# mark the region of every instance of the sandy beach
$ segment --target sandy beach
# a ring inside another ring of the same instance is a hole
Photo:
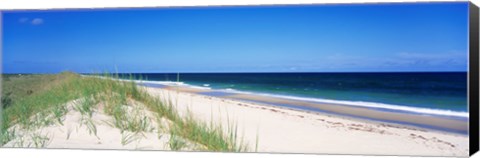
[[[194,90],[187,88],[154,88],[141,86],[152,96],[164,99],[168,99],[175,103],[180,115],[185,116],[192,114],[197,119],[207,122],[220,123],[225,126],[233,124],[237,126],[240,138],[250,147],[250,151],[281,153],[346,154],[392,155],[441,156],[468,156],[468,136],[465,135],[408,126],[360,119],[330,114],[289,109],[265,104],[239,100],[238,98],[248,96],[236,96],[236,98],[216,97],[196,94],[205,90]],[[124,133],[108,124],[112,118],[98,110],[93,114],[92,119],[96,127],[96,135],[91,133],[86,126],[81,124],[81,114],[70,107],[63,125],[52,125],[33,131],[28,131],[31,135],[35,133],[49,138],[44,147],[51,148],[110,149],[161,150],[168,150],[169,133],[154,128],[159,121],[152,121],[152,131],[143,133],[141,136]],[[7,143],[4,147],[15,147],[32,145],[32,137],[19,139]],[[138,107],[142,115],[151,117],[151,112],[145,109],[138,103],[131,103],[133,107]],[[182,150],[196,150],[188,147]],[[425,119],[435,123],[435,119],[431,120]]]
[[[191,111],[197,118],[207,121],[221,121],[225,124],[229,121],[234,121],[244,133],[244,137],[247,142],[254,145],[258,134],[258,152],[291,153],[334,153],[357,154],[388,155],[417,155],[468,156],[468,136],[464,135],[408,126],[363,120],[340,116],[287,109],[263,104],[206,96],[183,92],[154,88],[146,88],[150,93],[160,96],[169,96],[178,102],[177,107],[180,111]]]

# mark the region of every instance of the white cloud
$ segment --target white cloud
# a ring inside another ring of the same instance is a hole
[[[29,21],[29,19],[24,17],[22,18],[20,18],[19,21],[21,23],[25,23]]]
[[[35,18],[31,19],[26,17],[23,17],[19,19],[18,22],[20,23],[27,24],[36,25],[40,25],[44,23],[44,20],[41,18]]]
[[[296,64],[288,66],[291,67],[295,66],[298,70],[331,71],[358,71],[356,70],[365,71],[427,71],[434,70],[438,71],[463,70],[466,66],[468,59],[466,52],[454,51],[449,52],[435,53],[416,53],[412,52],[392,53],[386,53],[382,56],[377,56],[357,54],[333,53],[324,56],[312,57],[311,59],[299,62],[288,62]]]
[[[36,18],[32,20],[31,23],[31,24],[36,25],[44,24],[42,23],[44,22],[42,18]]]
[[[467,58],[467,53],[456,52],[438,53],[417,53],[404,52],[396,54],[396,57],[404,59],[417,59],[434,60],[444,59],[459,58]]]

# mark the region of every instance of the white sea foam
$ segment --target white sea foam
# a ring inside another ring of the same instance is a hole
[[[228,88],[226,89],[225,90],[225,91],[234,92],[241,92],[234,89]]]
[[[438,109],[434,109],[415,107],[404,106],[400,105],[396,105],[380,103],[360,101],[333,100],[329,99],[312,98],[302,97],[291,96],[271,94],[262,93],[248,92],[235,90],[235,89],[228,88],[221,90],[230,93],[235,93],[248,94],[264,96],[287,99],[305,101],[322,103],[337,104],[342,105],[355,106],[371,108],[377,108],[389,110],[397,110],[424,114],[437,115],[449,116],[469,118],[469,112],[463,112],[447,110]]]
[[[187,83],[186,87],[200,89],[206,90],[210,90],[213,88],[208,87],[204,87],[198,86],[188,85]]]
[[[159,84],[169,86],[186,86],[188,85],[183,82],[166,81],[150,81],[138,80],[134,80],[134,82],[139,83],[154,84]]]
[[[212,89],[210,87],[206,87],[198,86],[187,84],[183,82],[166,81],[154,81],[134,80],[134,82],[139,83],[154,84],[158,84],[168,86],[179,86],[191,88],[200,89],[204,89],[208,90]]]

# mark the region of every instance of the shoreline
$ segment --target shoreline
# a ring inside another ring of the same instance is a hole
[[[219,91],[215,91],[214,89],[207,89],[190,87],[179,85],[169,85],[139,81],[138,85],[152,88],[156,88],[172,90],[177,90],[181,92],[193,93],[195,94],[234,100],[251,102],[259,104],[265,104],[270,106],[281,107],[293,110],[297,110],[309,112],[315,112],[325,114],[329,114],[358,119],[372,121],[376,121],[407,126],[412,126],[415,128],[427,128],[425,129],[468,135],[468,117],[436,115],[427,115],[420,113],[399,110],[368,107],[355,106],[339,104],[324,103],[282,98],[271,96],[260,95],[253,93],[231,93]]]
[[[194,92],[203,92],[211,96],[221,96],[237,94],[245,94],[249,95],[270,97],[283,99],[290,100],[294,100],[304,102],[310,102],[323,104],[336,105],[340,105],[373,109],[387,111],[402,113],[419,114],[419,115],[423,114],[430,115],[437,117],[453,118],[461,120],[468,120],[469,116],[469,113],[465,111],[458,111],[447,109],[420,107],[411,106],[396,104],[391,104],[378,102],[360,101],[340,100],[317,98],[301,96],[278,94],[260,92],[244,91],[229,88],[225,89],[215,89],[208,87],[197,85],[188,84],[183,82],[163,81],[135,80],[131,80],[121,79],[119,80],[126,81],[133,81],[140,85],[151,87],[162,88],[174,87]]]
[[[468,121],[469,117],[469,113],[466,111],[457,111],[449,109],[432,108],[411,106],[398,104],[392,104],[379,102],[361,101],[340,100],[308,97],[302,96],[279,94],[238,90],[229,88],[223,89],[215,89],[207,85],[196,85],[184,82],[168,81],[142,80],[120,78],[115,80],[130,82],[133,81],[138,85],[143,86],[159,88],[174,88],[185,91],[204,94],[210,96],[220,97],[239,94],[240,95],[263,96],[261,97],[276,98],[286,100],[294,100],[299,102],[303,102],[332,105],[341,106],[346,106],[364,108],[383,111],[399,113],[404,113],[418,115],[429,115],[435,117],[439,117],[458,120]],[[97,76],[81,75],[85,77],[92,77],[105,78],[101,76]]]
[[[235,99],[209,96],[185,91],[181,88],[155,88],[143,86],[149,93],[155,96],[166,96],[176,102],[176,108],[183,114],[193,113],[197,119],[207,122],[214,122],[223,124],[236,123],[241,132],[245,141],[254,146],[256,138],[259,138],[258,152],[291,153],[332,154],[334,153],[386,155],[418,155],[431,156],[435,155],[450,156],[466,156],[468,152],[468,135],[399,124],[361,119],[333,114],[299,110]]]

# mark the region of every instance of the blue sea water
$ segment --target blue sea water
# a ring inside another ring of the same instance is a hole
[[[400,73],[179,73],[140,73],[132,75],[151,81],[169,81],[176,82],[178,77],[179,81],[189,85],[220,90],[232,90],[265,94],[306,98],[357,102],[385,104],[406,107],[433,109],[457,112],[467,112],[467,72],[402,72]]]

